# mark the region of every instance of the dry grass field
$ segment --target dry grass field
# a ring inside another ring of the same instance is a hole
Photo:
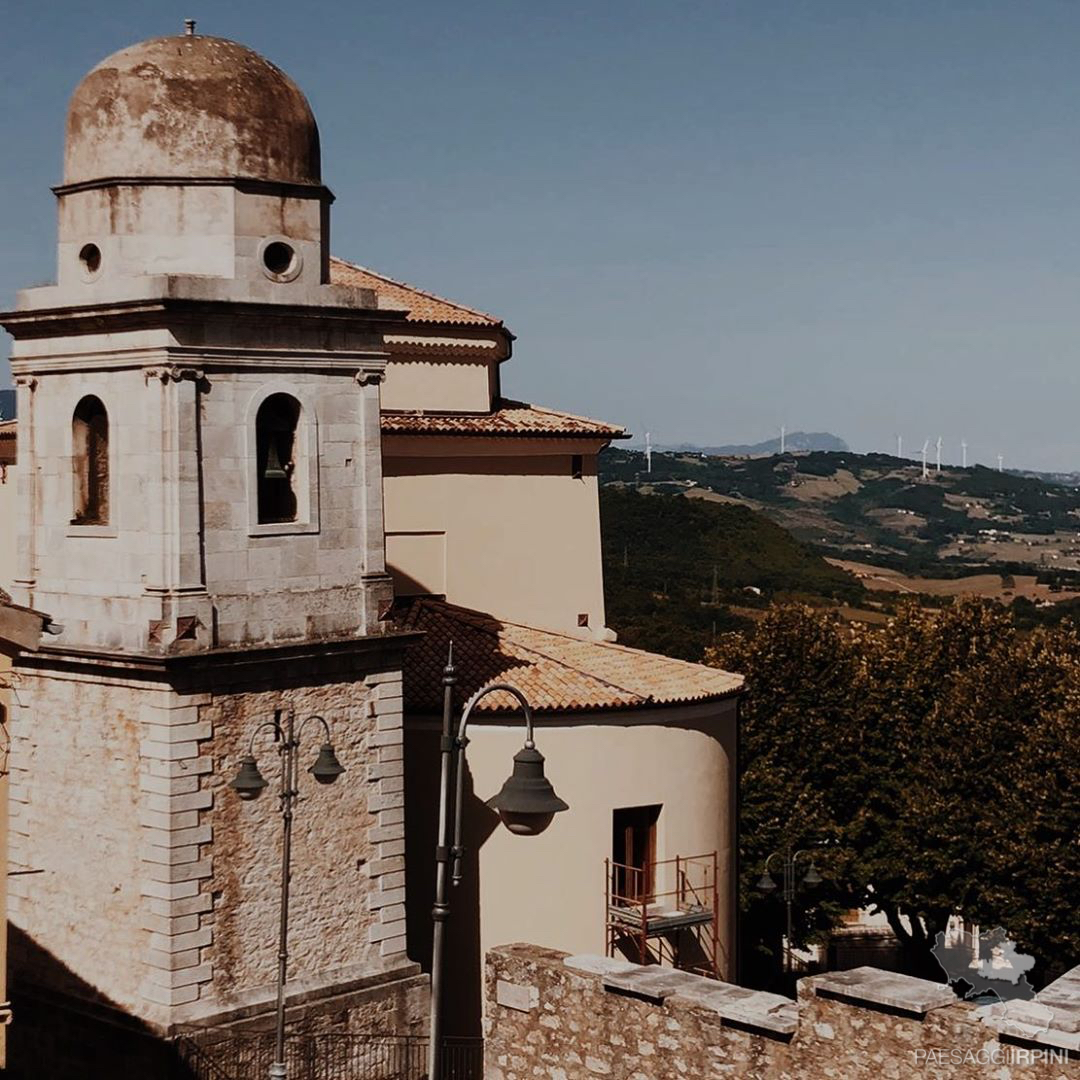
[[[989,573],[954,579],[938,579],[910,576],[894,570],[847,560],[828,558],[829,563],[850,572],[860,579],[866,588],[873,591],[941,596],[971,596],[1006,601],[1022,596],[1036,602],[1046,601],[1055,602],[1080,597],[1080,592],[1067,590],[1052,593],[1048,586],[1036,583],[1035,575],[1014,575],[1014,587],[1006,589],[999,574]]]

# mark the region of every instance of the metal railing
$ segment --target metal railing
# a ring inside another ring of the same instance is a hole
[[[294,1034],[286,1036],[286,1063],[290,1080],[426,1080],[429,1039],[425,1036],[336,1033]],[[177,1054],[178,1076],[188,1080],[264,1080],[274,1059],[275,1043],[273,1032],[235,1034],[203,1033],[178,1036],[174,1041]],[[444,1080],[483,1080],[483,1039],[445,1037],[441,1042]]]
[[[618,863],[605,858],[605,899],[607,956],[623,955],[640,964],[663,963],[709,977],[718,978],[720,953],[719,930],[719,869],[718,852],[649,862],[641,866]]]

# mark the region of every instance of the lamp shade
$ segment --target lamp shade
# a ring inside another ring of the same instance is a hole
[[[545,830],[551,822],[555,813],[569,809],[568,804],[558,797],[544,773],[544,756],[534,747],[526,746],[514,756],[512,773],[497,794],[487,801],[487,805],[498,812],[503,824],[515,835],[537,835]]]
[[[812,862],[809,868],[803,879],[804,884],[811,886],[820,884],[823,879],[816,869],[817,868]]]
[[[324,743],[321,747],[316,762],[307,770],[320,784],[329,784],[334,782],[345,770],[337,758],[331,743]]]
[[[774,891],[777,886],[769,874],[765,871],[757,883],[757,887],[758,889],[767,893]]]
[[[249,755],[241,760],[240,767],[235,778],[228,784],[242,799],[249,800],[257,798],[264,788],[268,787],[268,781],[261,775],[254,757]]]

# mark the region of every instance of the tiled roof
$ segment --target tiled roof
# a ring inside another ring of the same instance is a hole
[[[426,631],[418,643],[407,650],[404,663],[405,709],[422,713],[442,711],[442,674],[451,640],[457,679],[455,698],[458,708],[469,695],[492,681],[507,681],[522,691],[536,712],[575,712],[696,703],[731,696],[741,689],[744,679],[739,675],[606,642],[598,642],[500,620],[432,598],[400,600],[394,619],[398,629]],[[477,704],[478,713],[511,711],[516,703],[506,694],[490,694]]]
[[[500,399],[495,410],[487,414],[383,411],[381,421],[382,434],[574,437],[628,438],[629,434],[622,427],[570,414],[558,412],[521,402]]]
[[[491,315],[456,303],[377,273],[371,270],[335,257],[330,258],[330,277],[333,284],[373,289],[379,295],[379,306],[391,310],[397,309],[408,310],[407,322],[436,323],[501,327],[502,321]]]

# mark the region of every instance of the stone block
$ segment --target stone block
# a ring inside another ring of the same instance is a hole
[[[199,825],[199,812],[195,810],[171,813],[166,813],[149,809],[140,809],[137,813],[137,821],[139,825],[152,829],[163,830],[177,830],[195,827]]]
[[[171,935],[161,933],[151,932],[149,936],[149,949],[165,952],[179,952],[207,946],[212,942],[212,931],[208,926],[197,930]]]
[[[379,952],[381,957],[386,957],[406,953],[407,943],[405,935],[395,937],[386,939],[380,942]]]
[[[157,847],[181,847],[209,843],[213,834],[211,825],[196,825],[198,826],[173,829],[150,828],[144,827],[141,831],[141,836],[145,843]]]
[[[200,929],[200,916],[196,914],[180,916],[173,918],[149,913],[145,913],[142,920],[142,928],[157,933],[167,935],[175,935]]]
[[[199,885],[197,880],[192,880],[177,882],[167,882],[150,879],[144,879],[140,884],[141,895],[148,897],[153,897],[170,900],[175,899],[181,899],[197,895],[199,891]]]
[[[205,892],[201,892],[196,895],[179,899],[164,899],[153,897],[145,899],[146,909],[155,914],[171,917],[208,912],[213,909],[213,900],[211,895]]]
[[[201,950],[196,948],[174,953],[153,949],[147,950],[143,961],[147,966],[164,970],[177,970],[199,966]]]
[[[197,862],[199,858],[199,845],[191,845],[180,847],[172,847],[143,844],[140,848],[140,857],[143,861],[167,865],[177,865]]]
[[[175,969],[150,968],[147,975],[148,982],[158,986],[169,988],[179,988],[210,981],[213,974],[212,967],[206,963],[197,966]]]
[[[924,1015],[931,1010],[955,1003],[957,997],[947,984],[930,982],[910,976],[869,967],[861,967],[815,977],[812,983],[815,993],[830,995],[853,1003],[883,1006],[918,1015]]]
[[[200,880],[211,876],[212,872],[211,860],[208,858],[193,862],[175,865],[152,863],[144,863],[143,868],[147,879],[152,881],[176,883]]]
[[[405,921],[372,924],[368,929],[368,939],[370,943],[375,944],[394,937],[404,937],[406,933]]]
[[[200,777],[191,775],[177,776],[158,776],[148,773],[142,773],[139,779],[139,789],[144,792],[162,795],[177,795],[190,793],[198,790],[200,782]]]
[[[196,810],[204,810],[213,805],[213,791],[206,790],[177,795],[163,795],[148,793],[144,795],[143,804],[148,810],[161,812],[173,815],[180,812]]]
[[[400,887],[374,891],[368,896],[368,908],[375,910],[391,906],[405,903],[405,889]]]
[[[170,988],[160,986],[146,979],[141,988],[142,995],[146,1000],[161,1005],[170,1007],[185,1004],[197,1000],[200,995],[200,988],[199,984],[186,985],[182,987]]]
[[[140,756],[146,759],[161,761],[178,761],[197,757],[199,752],[198,744],[192,741],[176,742],[164,742],[145,739],[140,742]]]

